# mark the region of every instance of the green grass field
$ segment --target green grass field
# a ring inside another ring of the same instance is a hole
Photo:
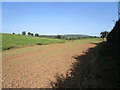
[[[39,37],[31,36],[17,35],[13,34],[15,35],[11,34],[4,34],[0,33],[0,36],[2,36],[2,46],[1,45],[0,47],[2,47],[2,51],[3,50],[7,50],[11,48],[20,47],[22,47],[26,45],[30,45],[45,44],[56,43],[60,43],[68,41],[69,40],[58,39],[54,39]],[[90,43],[97,41],[101,40],[99,39],[101,38],[85,38],[87,39],[75,40],[74,41],[74,42],[79,44]]]
[[[86,39],[75,40],[75,43],[79,44],[92,43],[96,42],[101,41],[101,38],[84,38]]]
[[[17,35],[13,34],[15,35],[11,34],[2,34],[0,32],[0,37],[2,35],[2,50],[6,50],[20,45],[35,44],[44,44],[57,43],[64,42],[68,40],[55,39],[52,39],[39,37],[31,36]]]

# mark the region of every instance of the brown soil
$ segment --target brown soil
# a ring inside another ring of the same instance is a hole
[[[92,47],[94,47],[97,45],[93,44],[81,44],[73,42],[66,42],[68,43],[63,43],[46,45],[38,46],[32,46],[28,47],[9,50],[4,51],[2,54],[2,72],[3,70],[2,79],[2,87],[5,88],[50,88],[51,86],[51,80],[52,82],[54,81],[55,83],[55,76],[59,74],[63,74],[64,75],[70,71],[72,64],[76,62],[76,60],[72,57],[77,56],[83,54],[84,54],[85,51]]]

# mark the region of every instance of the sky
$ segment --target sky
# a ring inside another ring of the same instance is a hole
[[[99,36],[101,31],[111,31],[114,25],[114,20],[115,22],[118,18],[118,13],[117,15],[118,9],[118,3],[116,2],[3,2],[2,5],[2,33],[12,33],[21,34],[22,32],[23,31],[35,33],[39,33],[41,35],[49,35],[68,34],[77,34],[94,35]]]

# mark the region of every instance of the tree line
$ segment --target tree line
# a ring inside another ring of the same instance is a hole
[[[35,33],[35,34],[30,32],[26,33],[28,32],[24,31],[20,34],[22,35],[35,36],[41,36],[37,33]],[[14,31],[13,34],[15,34]],[[19,33],[18,35],[20,35]]]
[[[60,39],[73,40],[82,39],[87,37],[65,37],[61,35],[58,35],[53,38]],[[20,34],[22,35],[35,36],[39,37],[40,35],[37,33],[34,34],[34,33],[24,31]],[[109,33],[108,31],[105,31],[100,33],[101,36],[100,36],[104,41],[104,37],[105,39]],[[91,36],[88,38],[98,38],[95,36]],[[11,34],[16,34],[14,32]],[[20,35],[19,33],[18,35]]]
[[[34,34],[30,32],[26,33],[26,31],[24,31],[23,30],[22,35],[26,35],[27,34],[29,36],[39,36],[39,34],[37,33]]]

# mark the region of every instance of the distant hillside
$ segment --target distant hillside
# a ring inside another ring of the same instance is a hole
[[[78,34],[65,34],[60,36],[65,37],[94,37],[92,36],[86,35]],[[58,35],[40,35],[40,37],[46,37],[50,38],[54,38]]]
[[[68,37],[91,37],[88,35],[76,34],[66,34],[63,36]]]

